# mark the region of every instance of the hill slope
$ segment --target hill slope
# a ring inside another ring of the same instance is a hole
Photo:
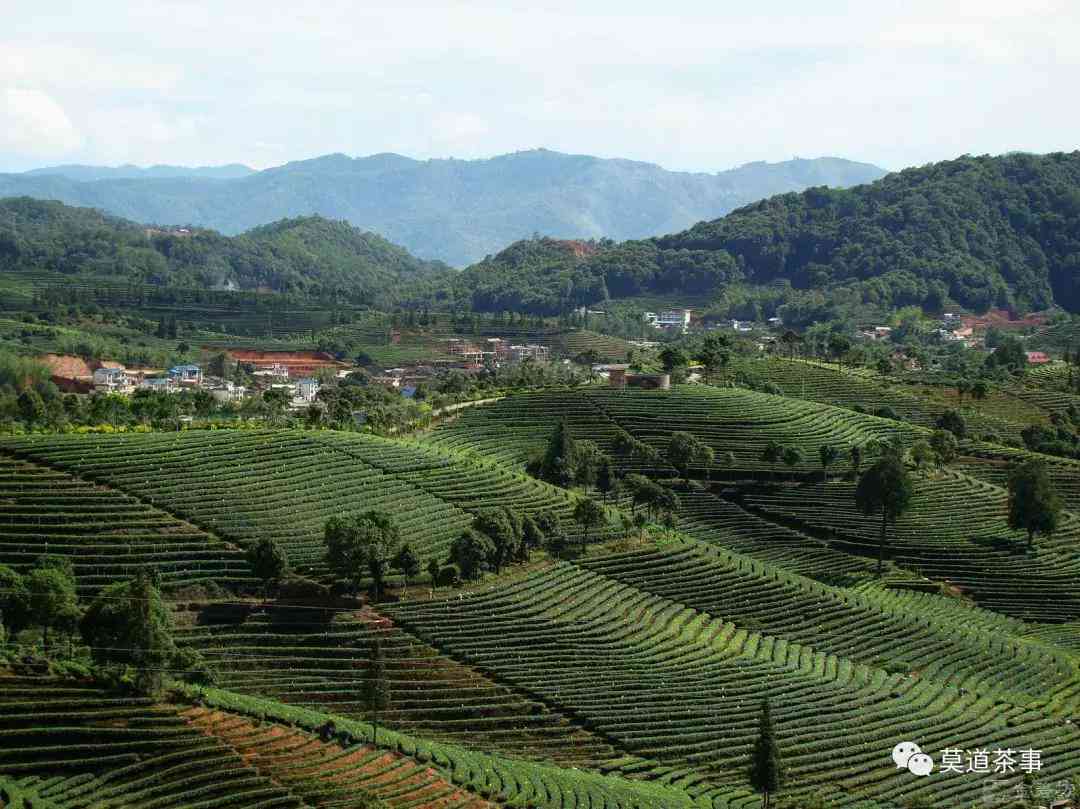
[[[246,176],[222,179],[199,176],[165,176],[151,168],[136,178],[115,175],[102,178],[87,167],[65,167],[63,172],[0,175],[0,196],[24,195],[95,207],[131,219],[180,225],[195,224],[233,234],[281,218],[317,213],[375,231],[421,256],[463,266],[535,231],[562,237],[638,238],[675,230],[769,195],[822,184],[850,185],[880,178],[885,172],[874,166],[834,158],[751,164],[716,174],[669,172],[653,164],[564,154],[540,149],[481,160],[414,160],[389,153],[353,159],[340,154],[299,161]]]
[[[950,300],[978,311],[994,305],[1041,309],[1053,303],[1080,312],[1080,151],[1067,154],[966,157],[895,173],[875,183],[845,190],[818,188],[776,196],[674,235],[620,244],[578,244],[548,240],[519,242],[462,274],[455,292],[479,308],[553,311],[647,293],[694,295],[705,300],[727,283],[741,281],[763,284],[786,280],[799,289],[847,290],[845,298],[888,307],[920,303],[936,310]]]
[[[446,268],[443,264],[422,261],[376,234],[361,231],[345,223],[314,216],[277,221],[232,238],[207,229],[187,232],[155,230],[90,209],[22,197],[0,200],[0,220],[6,224],[0,236],[0,272],[75,275],[113,281],[202,288],[258,289],[319,295],[341,291],[370,298],[404,279],[415,279]]]

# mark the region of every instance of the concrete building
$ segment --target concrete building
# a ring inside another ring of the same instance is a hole
[[[103,367],[96,369],[93,373],[93,387],[95,392],[102,393],[131,393],[135,388],[134,381],[123,368]]]

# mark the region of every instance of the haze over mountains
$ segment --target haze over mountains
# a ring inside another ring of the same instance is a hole
[[[442,260],[457,266],[465,266],[535,233],[553,237],[631,239],[678,231],[771,195],[823,185],[843,187],[874,181],[887,172],[875,166],[832,157],[774,163],[757,162],[713,174],[669,171],[650,163],[565,154],[538,148],[483,160],[416,160],[391,153],[352,158],[338,153],[255,172],[239,165],[191,169],[169,166],[104,168],[88,166],[63,166],[0,176],[0,197],[27,196],[92,207],[136,221],[173,225],[200,225],[231,235],[283,218],[315,214],[352,223],[403,246],[421,258]]]

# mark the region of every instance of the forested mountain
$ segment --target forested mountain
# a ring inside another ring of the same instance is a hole
[[[111,179],[141,179],[189,177],[217,179],[234,179],[251,175],[256,170],[241,164],[228,164],[216,166],[191,167],[168,165],[156,165],[145,168],[130,164],[113,167],[72,164],[44,167],[24,172],[23,176],[33,177],[58,176],[81,182]]]
[[[525,309],[551,312],[617,297],[662,293],[700,296],[703,303],[731,281],[762,285],[787,280],[796,288],[813,289],[880,306],[923,305],[934,311],[951,301],[977,311],[996,305],[1040,310],[1054,303],[1072,311],[1080,311],[1080,152],[1044,155],[970,156],[892,174],[872,184],[844,190],[819,188],[776,196],[673,235],[622,243],[537,240],[518,243],[463,272],[451,293],[482,309]]]
[[[209,230],[164,230],[143,226],[93,210],[23,197],[0,200],[0,270],[11,272],[55,273],[91,281],[95,279],[203,288],[259,289],[310,295],[324,295],[340,292],[354,296],[381,293],[403,280],[414,280],[449,267],[440,263],[422,261],[378,235],[361,231],[348,224],[315,216],[281,220],[232,237]]]
[[[770,195],[818,185],[846,186],[879,178],[885,171],[873,166],[834,158],[751,164],[715,174],[672,172],[648,163],[563,154],[541,149],[480,160],[414,160],[391,153],[354,158],[339,154],[299,161],[238,178],[164,175],[165,166],[146,170],[142,175],[101,174],[89,167],[63,167],[43,172],[0,175],[0,197],[24,195],[97,208],[128,219],[174,225],[195,225],[233,234],[279,219],[316,213],[374,231],[420,256],[464,266],[534,233],[567,238],[640,238],[683,228]]]

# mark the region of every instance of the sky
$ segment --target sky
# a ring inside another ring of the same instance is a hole
[[[0,172],[61,163],[213,165],[237,162],[260,168],[336,152],[357,156],[390,151],[416,158],[479,158],[539,147],[573,153],[646,160],[670,169],[714,172],[752,161],[833,155],[895,169],[968,154],[1080,149],[1080,4],[1074,0],[914,0],[706,2],[439,3],[242,0],[211,2],[0,0]]]

